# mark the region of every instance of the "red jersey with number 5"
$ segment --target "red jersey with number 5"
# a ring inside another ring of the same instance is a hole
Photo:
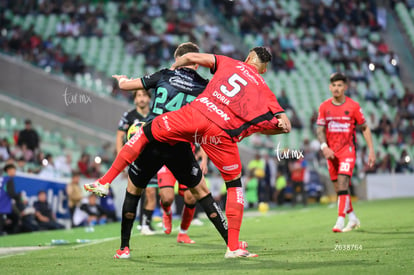
[[[277,120],[273,115],[284,112],[283,108],[279,104],[276,97],[267,85],[254,66],[248,64],[225,56],[215,55],[216,61],[215,67],[211,70],[214,75],[205,89],[190,105],[197,109],[211,121],[217,125],[232,137],[232,141],[239,141],[255,132],[259,132],[264,130],[277,128]]]
[[[346,97],[345,102],[340,105],[334,105],[332,102],[332,98],[325,101],[319,106],[319,113],[316,125],[325,126],[326,136],[328,146],[335,152],[340,151],[343,147],[348,146],[355,152],[356,136],[356,125],[360,125],[365,123],[365,119],[360,104],[348,97]]]

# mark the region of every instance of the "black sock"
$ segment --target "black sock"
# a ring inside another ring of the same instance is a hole
[[[138,203],[140,199],[141,196],[139,196],[133,195],[126,191],[126,193],[124,201],[122,210],[121,233],[121,249],[122,251],[125,247],[129,247],[129,242],[132,228],[134,220],[136,215]]]
[[[199,202],[203,208],[209,219],[214,225],[226,243],[227,245],[228,241],[228,225],[222,210],[219,206],[214,200],[211,195],[211,193],[208,194],[208,195],[203,198],[199,200]]]
[[[144,209],[143,211],[142,218],[142,225],[148,225],[151,229],[151,225],[153,213],[155,211],[151,210]]]

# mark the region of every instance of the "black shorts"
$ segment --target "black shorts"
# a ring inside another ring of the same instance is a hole
[[[195,158],[189,143],[180,142],[173,146],[165,143],[161,143],[157,141],[151,141],[144,149],[136,160],[129,166],[128,173],[131,180],[134,185],[139,188],[145,188],[153,176],[155,176],[159,169],[164,165],[170,170],[178,181],[190,188],[195,187],[200,181],[202,177],[202,172]]]

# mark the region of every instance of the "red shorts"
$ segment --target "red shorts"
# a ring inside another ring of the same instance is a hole
[[[229,135],[194,108],[189,105],[187,105],[178,110],[161,115],[153,119],[151,131],[154,137],[157,141],[168,143],[172,145],[178,142],[187,142],[200,144],[210,159],[219,170],[224,180],[229,181],[234,179],[241,174],[241,164],[239,152],[237,144],[232,141]]]
[[[338,174],[347,175],[351,177],[352,177],[353,171],[355,165],[356,157],[355,148],[353,147],[346,146],[339,151],[335,153],[335,157],[332,161],[331,159],[327,160],[328,168],[331,180],[336,181],[338,177]]]
[[[169,187],[174,188],[176,181],[176,179],[170,170],[165,166],[164,166],[158,171],[157,175],[158,181],[158,187],[160,188]],[[179,185],[179,195],[184,196],[184,191],[188,190],[188,187],[184,185],[180,184]]]

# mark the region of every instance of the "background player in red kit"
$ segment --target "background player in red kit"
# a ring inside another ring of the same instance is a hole
[[[347,88],[347,77],[341,73],[336,73],[330,76],[330,84],[329,88],[332,93],[332,97],[321,104],[319,108],[319,113],[317,121],[317,135],[320,142],[323,154],[327,161],[330,177],[335,187],[338,197],[338,218],[336,223],[332,230],[335,232],[346,232],[351,230],[360,226],[360,222],[353,211],[350,195],[348,191],[356,159],[356,125],[360,128],[367,143],[369,151],[368,165],[371,167],[375,164],[375,156],[372,139],[371,132],[367,125],[361,108],[359,104],[344,94]],[[344,227],[346,213],[349,214],[349,221],[346,227]]]
[[[98,182],[103,186],[108,184],[131,162],[136,159],[145,146],[153,140],[174,144],[180,141],[199,143],[220,172],[226,183],[227,191],[226,214],[228,222],[228,247],[225,258],[244,257],[258,257],[239,247],[239,233],[243,215],[244,201],[241,184],[241,163],[237,143],[245,137],[257,132],[268,134],[278,134],[290,132],[290,122],[273,93],[260,75],[266,72],[268,62],[272,59],[270,54],[265,47],[257,47],[252,49],[244,63],[224,56],[196,53],[189,53],[177,58],[171,69],[195,63],[210,68],[214,75],[202,94],[197,97],[193,102],[176,111],[161,115],[145,126],[125,145],[109,170]]]

